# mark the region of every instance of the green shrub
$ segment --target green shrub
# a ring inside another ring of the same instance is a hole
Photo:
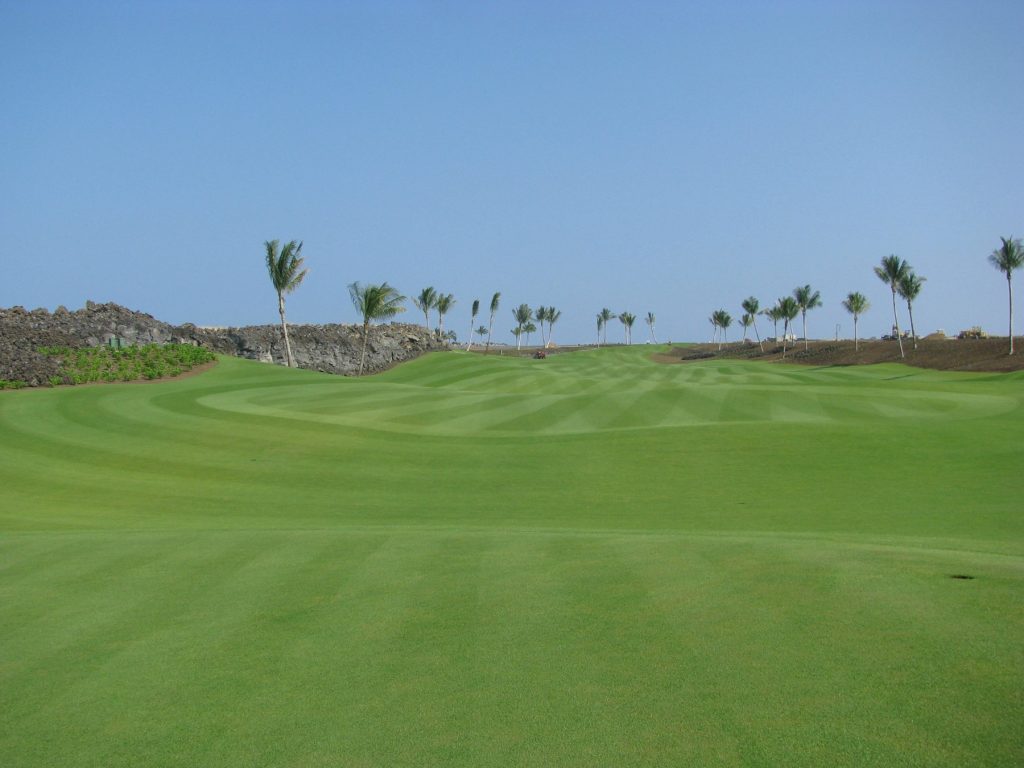
[[[66,347],[40,347],[37,351],[47,356],[59,359],[61,364],[60,376],[51,377],[51,384],[70,382],[78,384],[100,381],[123,381],[150,380],[171,376],[177,376],[197,365],[213,361],[216,357],[206,349],[189,345],[173,344],[163,345],[150,344],[139,347],[129,347],[114,349],[105,346],[73,349]]]

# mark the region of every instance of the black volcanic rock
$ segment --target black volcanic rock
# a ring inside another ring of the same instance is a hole
[[[79,347],[107,344],[115,336],[130,345],[177,343],[195,344],[219,353],[279,364],[286,361],[284,340],[279,324],[230,328],[203,328],[188,323],[175,327],[146,313],[130,310],[117,304],[88,302],[83,309],[68,311],[63,305],[52,313],[43,308],[27,311],[22,307],[0,308],[0,379],[22,381],[31,386],[45,385],[58,371],[58,363],[34,351],[40,347],[58,346]],[[345,375],[357,373],[362,345],[362,327],[358,325],[329,324],[325,325],[289,325],[289,335],[296,365],[301,368]],[[428,351],[447,349],[448,345],[419,325],[393,323],[370,327],[364,372],[371,373],[381,371]]]

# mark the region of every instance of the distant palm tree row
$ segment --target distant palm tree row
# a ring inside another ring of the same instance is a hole
[[[774,338],[778,339],[778,322],[783,321],[783,359],[786,355],[791,323],[801,315],[805,350],[808,346],[807,312],[822,305],[821,295],[808,284],[794,288],[792,295],[781,297],[770,307],[762,309],[758,298],[751,296],[741,302],[743,313],[740,319],[745,343],[748,329],[753,328],[758,345],[764,350],[755,319],[761,314],[773,322]],[[276,293],[288,367],[294,366],[285,312],[285,297],[300,285],[308,273],[303,267],[302,242],[293,240],[281,245],[279,239],[264,242],[267,270]],[[873,273],[891,289],[893,312],[893,333],[899,345],[901,358],[905,356],[896,300],[897,294],[906,301],[913,347],[918,348],[912,308],[927,279],[915,273],[909,263],[894,254],[881,259]],[[363,286],[356,282],[349,285],[351,301],[363,320],[363,347],[359,369],[360,375],[364,366],[368,329],[371,322],[391,318],[406,309],[401,304],[407,299],[386,283]],[[561,318],[562,312],[554,307],[539,306],[534,311],[525,303],[511,310],[517,326],[512,330],[519,350],[524,334],[529,345],[530,335],[539,329],[544,346],[552,342],[554,324]],[[988,256],[989,262],[1006,276],[1009,308],[1009,354],[1014,355],[1012,274],[1024,265],[1024,246],[1020,238],[1000,238],[1002,245]],[[432,286],[423,289],[412,302],[424,315],[424,326],[430,330],[430,311],[437,311],[436,334],[445,339],[444,318],[456,303],[454,295],[441,293]],[[488,325],[473,328],[481,306],[479,298],[472,302],[468,351],[475,333],[483,344],[486,336],[485,354],[489,352],[495,317],[499,308],[501,293],[496,291],[491,298]],[[623,324],[626,344],[632,344],[632,328],[637,317],[629,312],[616,313],[604,307],[596,316],[598,345],[607,344],[607,329],[610,321],[617,319]],[[870,307],[867,297],[858,292],[850,292],[840,304],[853,316],[855,349],[859,349],[858,323],[860,318]],[[725,309],[718,309],[709,318],[714,330],[712,342],[724,343],[733,318]],[[651,341],[656,343],[654,312],[648,312],[645,321],[650,330]]]
[[[622,324],[624,331],[624,340],[627,345],[632,344],[632,329],[637,319],[636,315],[629,312],[622,312],[617,314],[608,308],[604,308],[596,315],[597,333],[597,345],[607,344],[607,329],[610,321],[617,320]],[[652,342],[656,343],[655,330],[656,317],[654,312],[648,312],[644,321],[649,327]]]
[[[756,318],[759,314],[765,316],[774,323],[774,336],[778,339],[778,323],[783,320],[783,359],[786,355],[790,326],[797,316],[801,315],[805,350],[808,346],[807,312],[822,305],[820,292],[807,285],[794,288],[792,295],[779,298],[773,306],[762,310],[756,297],[750,296],[741,303],[743,311],[740,323],[744,330],[743,342],[747,337],[747,329],[753,327],[759,346],[764,350],[756,325]],[[917,348],[917,337],[912,308],[927,279],[917,274],[908,262],[893,254],[881,259],[880,265],[873,268],[875,275],[891,289],[893,310],[893,335],[898,342],[901,358],[905,357],[896,300],[897,294],[906,302],[913,348]],[[1009,298],[1009,354],[1014,354],[1013,333],[1013,312],[1012,273],[1024,265],[1024,246],[1020,239],[1000,238],[1003,244],[988,257],[991,264],[1006,275]],[[861,315],[871,307],[867,298],[859,292],[850,292],[840,304],[853,316],[855,349],[859,350],[858,324]],[[712,343],[718,342],[720,348],[733,317],[723,308],[710,314],[709,320],[714,329]]]

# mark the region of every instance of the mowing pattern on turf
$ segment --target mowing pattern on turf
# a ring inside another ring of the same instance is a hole
[[[226,358],[206,374],[169,383],[0,392],[0,766],[746,765],[944,766],[1024,764],[1024,703],[1024,523],[1020,501],[1024,377],[929,373],[898,366],[816,369],[728,361],[666,366],[652,363],[643,349],[615,349],[530,360],[456,353],[432,355],[379,376],[353,380]]]

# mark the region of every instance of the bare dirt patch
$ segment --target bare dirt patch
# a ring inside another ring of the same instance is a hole
[[[1024,346],[1015,338],[1015,347],[1019,347],[1013,356],[1008,355],[1009,344],[1007,338],[972,339],[918,339],[916,350],[911,340],[904,340],[905,359],[901,359],[897,341],[862,340],[857,351],[853,341],[809,341],[806,350],[802,341],[786,349],[785,362],[818,366],[843,366],[885,363],[902,363],[916,367],[940,370],[999,372],[1010,372],[1024,369]],[[718,348],[718,344],[700,344],[684,347],[675,347],[664,353],[653,356],[656,361],[666,363],[681,363],[712,359],[745,359],[783,362],[783,348],[781,344],[765,342],[763,352],[756,343],[733,342]]]

